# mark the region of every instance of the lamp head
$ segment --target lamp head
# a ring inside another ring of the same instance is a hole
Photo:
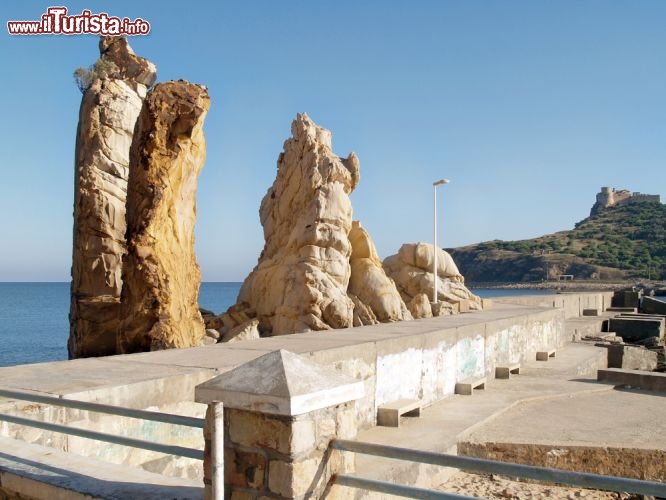
[[[440,180],[433,182],[433,186],[437,186],[445,184],[447,184],[450,182],[449,179],[440,179]]]

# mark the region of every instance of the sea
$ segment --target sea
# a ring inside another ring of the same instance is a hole
[[[0,282],[0,367],[32,363],[64,360],[68,359],[67,348],[67,341],[69,333],[69,323],[68,319],[70,295],[70,282],[18,283]],[[235,303],[241,282],[205,282],[201,284],[199,302],[201,307],[219,314]],[[482,297],[543,294],[553,292],[546,290],[522,289],[494,289],[474,288],[472,292]]]

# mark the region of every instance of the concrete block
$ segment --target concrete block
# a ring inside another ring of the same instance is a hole
[[[609,319],[609,330],[614,332],[626,341],[638,341],[653,337],[663,338],[665,322],[664,319],[652,319],[632,317],[617,317]]]
[[[624,345],[610,345],[608,348],[608,368],[619,368],[633,370],[653,371],[657,366],[657,353],[649,350],[643,347],[639,347]]]
[[[483,310],[487,310],[492,309],[493,305],[493,301],[490,299],[486,298],[482,298],[481,300],[482,304],[482,308]]]
[[[394,402],[380,406],[377,412],[377,425],[379,426],[400,427],[400,416],[420,416],[422,404],[420,400],[401,399]]]
[[[642,312],[652,314],[666,315],[666,302],[662,301],[649,297],[643,297],[641,307]]]
[[[556,353],[557,352],[553,349],[545,351],[538,351],[536,354],[536,360],[539,361],[548,361],[550,357],[555,357]]]
[[[639,306],[640,294],[639,292],[630,290],[622,290],[614,293],[612,301],[612,307],[627,307],[636,308]]]
[[[513,364],[506,366],[497,366],[495,369],[495,379],[509,379],[511,374],[516,374],[516,375],[520,373],[520,364]]]
[[[645,390],[661,392],[666,392],[666,373],[634,370],[630,370],[615,368],[599,369],[597,375],[597,380],[601,382],[608,382],[617,385],[622,385]]]
[[[470,312],[470,304],[469,300],[465,299],[464,299],[459,302],[458,301],[459,309],[459,313],[466,313]]]
[[[639,308],[635,307],[609,307],[605,310],[609,312],[632,313],[637,313]]]
[[[474,389],[485,389],[486,377],[480,377],[478,378],[470,378],[457,383],[455,387],[455,393],[462,395],[472,395]]]

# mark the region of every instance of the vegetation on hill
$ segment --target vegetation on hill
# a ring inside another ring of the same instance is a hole
[[[606,279],[633,278],[666,279],[666,204],[647,202],[606,208],[576,224],[574,229],[527,240],[513,241],[501,241],[497,240],[449,250],[468,282],[491,282],[538,281],[546,278],[555,280],[559,275],[571,274],[578,279]]]

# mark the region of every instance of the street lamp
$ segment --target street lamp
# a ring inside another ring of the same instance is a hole
[[[437,254],[438,256],[437,245],[437,187],[441,185],[447,184],[451,181],[447,179],[440,179],[440,180],[433,182],[433,238],[433,251],[434,255],[433,270],[433,303],[437,304],[438,300],[438,275],[437,271],[438,261]]]

